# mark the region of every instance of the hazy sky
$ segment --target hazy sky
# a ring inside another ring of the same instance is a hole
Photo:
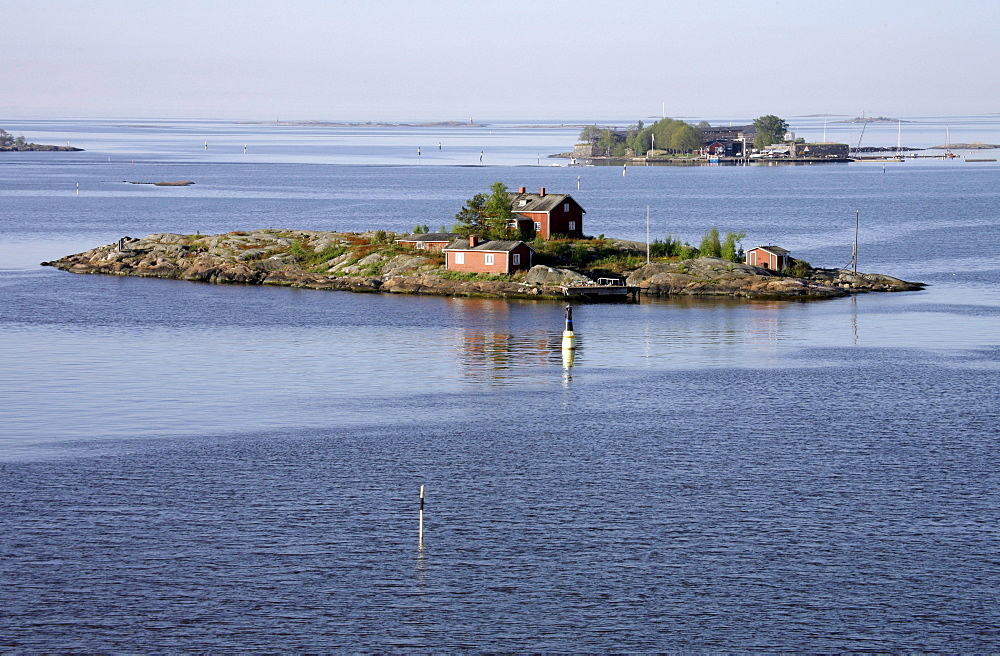
[[[1000,0],[883,0],[493,0],[328,0],[169,0],[4,0],[0,14],[4,27],[0,47],[0,117],[144,117],[361,120],[565,119],[569,120],[640,119],[662,113],[677,117],[752,117],[767,113],[789,116],[818,113],[919,116],[1000,112]]]

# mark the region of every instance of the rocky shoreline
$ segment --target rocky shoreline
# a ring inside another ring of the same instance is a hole
[[[530,271],[500,277],[444,271],[441,253],[406,249],[393,244],[393,234],[380,231],[362,234],[301,230],[259,230],[214,235],[159,233],[139,239],[125,237],[115,243],[41,264],[73,273],[120,275],[221,283],[286,286],[312,289],[506,298],[564,299],[563,286],[590,281],[587,276],[569,269],[536,264]],[[707,257],[677,262],[655,262],[623,274],[626,284],[651,297],[682,295],[815,299],[878,291],[915,291],[925,286],[878,274],[857,274],[841,269],[810,269],[808,275],[794,277],[770,270]]]
[[[70,146],[62,146],[33,144],[20,145],[0,146],[0,152],[52,152],[56,151],[67,152],[83,152],[84,149]]]

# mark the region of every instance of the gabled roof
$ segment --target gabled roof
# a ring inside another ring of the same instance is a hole
[[[397,238],[393,241],[399,242],[401,241],[448,242],[455,240],[460,235],[457,233],[419,233],[417,234],[412,234]]]
[[[457,239],[445,246],[444,251],[472,251],[495,252],[510,252],[520,245],[525,245],[528,249],[534,251],[525,242],[521,241],[495,240],[483,242],[474,247],[470,247],[467,239]]]
[[[546,194],[542,196],[536,193],[530,193],[508,192],[511,202],[512,209],[516,212],[550,212],[564,202],[570,200],[579,205],[569,194]],[[581,211],[586,212],[581,205]],[[520,203],[524,201],[523,205]]]
[[[758,246],[750,250],[763,250],[779,256],[787,255],[791,252],[781,247],[769,245],[767,246]]]

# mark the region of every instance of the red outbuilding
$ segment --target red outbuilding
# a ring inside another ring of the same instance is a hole
[[[791,262],[789,251],[783,248],[771,245],[766,246],[759,246],[746,252],[746,264],[774,270],[781,270],[789,267]]]

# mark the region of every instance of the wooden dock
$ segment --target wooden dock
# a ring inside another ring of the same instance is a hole
[[[627,286],[623,280],[611,278],[599,278],[594,284],[585,284],[567,285],[562,287],[564,295],[568,297],[590,300],[637,300],[640,288]]]

